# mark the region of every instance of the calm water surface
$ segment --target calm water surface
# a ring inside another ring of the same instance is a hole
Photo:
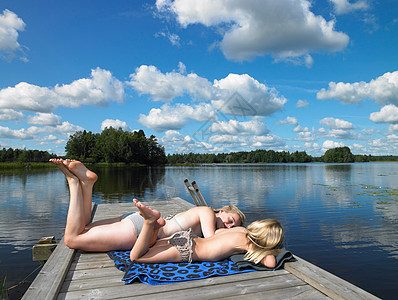
[[[263,218],[278,218],[286,229],[286,247],[295,254],[384,299],[394,299],[398,292],[398,163],[359,163],[355,164],[267,164],[245,165],[210,165],[194,167],[136,168],[92,168],[100,177],[95,186],[93,200],[98,203],[109,203],[130,202],[134,196],[142,200],[163,200],[176,196],[192,201],[183,183],[184,179],[196,180],[209,205],[216,208],[228,204],[234,204],[246,213],[249,222]],[[31,247],[43,236],[55,235],[58,241],[63,235],[68,205],[68,188],[62,172],[55,170],[45,171],[0,173],[0,265],[1,279],[6,275],[9,287],[25,279],[32,281],[40,264],[31,261]]]

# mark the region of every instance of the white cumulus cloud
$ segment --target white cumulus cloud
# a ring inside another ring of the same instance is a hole
[[[76,131],[80,131],[84,130],[81,126],[75,125],[66,121],[54,127],[43,127],[44,132],[52,132],[67,136],[68,136],[75,133]]]
[[[138,93],[151,95],[152,99],[166,102],[170,102],[174,99],[186,95],[195,100],[207,101],[211,100],[211,104],[216,108],[227,114],[237,116],[267,116],[283,108],[287,101],[283,96],[279,96],[276,90],[268,87],[264,84],[259,82],[247,74],[230,74],[226,77],[219,80],[214,80],[213,84],[205,78],[201,77],[194,73],[186,74],[186,66],[180,62],[179,67],[179,71],[174,71],[167,73],[163,73],[154,66],[149,66],[143,65],[136,69],[136,72],[130,76],[131,80],[128,82]]]
[[[268,135],[258,136],[254,136],[250,142],[253,146],[253,147],[260,148],[264,148],[268,149],[273,148],[279,148],[283,146],[285,146],[285,142],[280,137],[270,134]]]
[[[91,78],[85,78],[77,80],[69,84],[65,84],[61,86],[57,85],[53,88],[45,87],[41,87],[24,82],[20,82],[14,87],[8,87],[0,90],[0,108],[47,113],[54,111],[59,106],[63,106],[77,108],[83,105],[94,105],[105,106],[110,101],[123,102],[124,98],[124,90],[122,82],[113,77],[111,72],[98,68],[91,71]]]
[[[278,122],[275,123],[278,125],[289,125],[287,124],[294,125],[298,125],[298,121],[297,118],[288,116],[286,119],[278,121]]]
[[[304,127],[304,129],[301,125],[297,125],[293,130],[293,132],[297,132],[295,133],[302,132],[308,132],[309,130],[309,128],[308,127]]]
[[[132,86],[137,92],[144,94],[149,94],[154,100],[168,102],[177,97],[181,97],[187,94],[199,100],[210,100],[213,94],[213,88],[211,82],[204,78],[200,77],[196,74],[192,73],[185,75],[175,71],[164,74],[154,66],[143,65],[137,68],[135,73],[130,75],[130,81],[127,83]]]
[[[336,99],[346,104],[354,104],[368,98],[372,99],[378,103],[383,105],[386,104],[393,104],[398,105],[398,71],[392,72],[393,73],[388,72],[379,77],[368,82],[343,83],[343,82],[336,83],[330,81],[328,89],[322,89],[317,94],[317,98],[321,100],[330,99]]]
[[[171,145],[181,144],[185,142],[185,138],[182,134],[175,130],[167,130],[164,136],[160,138],[160,140],[162,144]]]
[[[231,145],[238,144],[238,145],[242,143],[243,139],[242,137],[234,135],[213,135],[215,136],[211,136],[208,140],[211,144],[221,144],[225,146],[230,147]]]
[[[314,141],[318,138],[311,132],[306,130],[302,130],[304,131],[298,131],[297,134],[296,140],[301,141],[309,142]]]
[[[217,89],[217,98],[211,102],[219,109],[225,113],[237,116],[267,116],[277,111],[282,109],[287,101],[284,97],[280,97],[276,91],[259,82],[247,74],[229,74],[227,77],[220,80],[215,80],[214,85]]]
[[[31,127],[27,129],[11,129],[7,127],[0,126],[0,138],[5,138],[22,140],[26,140],[33,139],[36,132],[36,127]]]
[[[112,75],[110,71],[105,70],[98,68],[91,70],[91,78],[85,78],[74,81],[70,84],[62,85],[63,86],[56,85],[54,89],[55,93],[60,96],[63,105],[70,107],[79,107],[82,105],[91,105],[106,106],[109,100],[121,103],[124,101],[124,90],[122,82],[121,82]]]
[[[101,129],[102,131],[106,128],[114,127],[112,128],[117,129],[121,128],[125,131],[131,131],[131,129],[127,124],[125,121],[123,121],[116,119],[117,120],[109,119],[105,119],[101,124]]]
[[[398,124],[390,124],[388,127],[388,131],[389,133],[393,133],[398,132]]]
[[[382,108],[379,112],[375,112],[370,114],[370,120],[376,123],[398,123],[398,107],[394,105],[390,104],[383,107]]]
[[[25,111],[44,112],[51,112],[57,108],[58,104],[57,97],[56,93],[52,90],[46,87],[41,87],[34,85],[29,84],[25,82],[21,82],[14,87],[10,87],[0,90],[0,108],[6,108]]]
[[[18,17],[15,13],[7,9],[5,9],[0,15],[0,57],[2,56],[7,59],[9,59],[15,56],[16,51],[21,50],[21,46],[18,41],[19,31],[23,31],[25,27],[25,24],[22,19]]]
[[[303,108],[308,106],[309,104],[309,102],[305,100],[298,100],[296,104],[296,107],[299,108]]]
[[[360,0],[352,3],[347,0],[330,0],[334,5],[335,10],[334,8],[336,14],[340,15],[350,13],[354,11],[361,10],[365,10],[369,9],[369,4],[366,2],[368,1]]]
[[[322,147],[324,150],[340,147],[344,147],[345,145],[345,144],[341,142],[336,142],[331,140],[327,140],[323,142]]]
[[[351,129],[354,127],[353,124],[347,121],[336,118],[328,117],[319,121],[320,124],[327,127],[331,129]]]
[[[330,138],[341,139],[358,139],[361,137],[352,130],[342,129],[331,129],[327,134],[326,136]]]
[[[55,126],[60,124],[61,117],[52,113],[39,113],[41,112],[37,113],[33,116],[28,116],[28,123],[38,125],[40,125]]]
[[[237,120],[221,121],[213,123],[209,128],[210,132],[222,134],[227,135],[263,135],[269,132],[266,127],[265,123],[260,120],[256,118],[249,121],[244,122],[240,122]]]
[[[139,122],[143,125],[149,128],[160,132],[168,130],[176,130],[180,129],[186,125],[191,119],[199,122],[215,120],[215,112],[213,107],[209,104],[203,103],[193,106],[188,105],[179,103],[175,105],[166,104],[159,108],[155,108],[151,109],[148,115],[140,114]]]
[[[8,109],[0,109],[0,121],[7,121],[14,120],[18,120],[22,118],[23,118],[23,113],[15,111],[16,110]]]
[[[250,60],[258,56],[270,54],[277,58],[305,56],[309,52],[320,50],[339,51],[347,46],[349,38],[346,34],[335,30],[335,20],[327,21],[322,17],[311,12],[311,1],[304,0],[257,1],[253,0],[239,1],[217,0],[156,0],[156,6],[158,11],[175,16],[180,25],[185,28],[192,24],[201,24],[208,27],[218,27],[223,36],[218,45],[228,59],[239,61]],[[305,64],[313,64],[306,59]]]

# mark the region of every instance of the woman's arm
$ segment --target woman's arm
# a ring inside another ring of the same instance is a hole
[[[168,243],[168,240],[158,240],[153,247],[149,248],[147,252],[143,255],[133,260],[139,263],[155,263],[176,262],[180,262],[181,258],[177,249]]]
[[[203,237],[206,238],[214,235],[216,230],[216,217],[214,211],[209,207],[198,207],[199,219],[200,223],[200,227],[203,234]]]

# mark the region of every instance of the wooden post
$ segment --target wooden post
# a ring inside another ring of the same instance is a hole
[[[196,206],[201,206],[201,205],[195,193],[195,190],[194,189],[190,184],[187,178],[186,180],[185,178],[184,182],[194,202]]]
[[[33,261],[44,261],[48,260],[50,256],[53,252],[57,245],[54,235],[49,237],[43,237],[39,240],[38,244],[34,245],[32,249],[32,253]]]
[[[198,185],[197,185],[196,181],[193,181],[192,184],[193,188],[194,188],[198,198],[202,206],[208,206],[202,194],[199,189]]]

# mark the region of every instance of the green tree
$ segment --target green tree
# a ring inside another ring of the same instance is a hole
[[[83,161],[92,156],[92,152],[95,147],[96,143],[96,136],[90,131],[88,132],[84,131],[79,131],[70,136],[65,148],[68,157],[75,158]]]
[[[167,161],[164,148],[163,146],[159,145],[155,136],[151,135],[148,141],[148,145],[149,161],[151,165],[161,165],[166,163]]]
[[[337,147],[339,148],[335,148],[327,150],[323,156],[323,161],[327,163],[350,163],[355,161],[355,157],[354,156],[351,152],[349,147]]]
[[[157,141],[154,135],[147,139],[143,130],[133,132],[125,131],[121,128],[116,129],[111,127],[105,129],[99,134],[94,134],[90,132],[82,131],[77,132],[70,136],[65,149],[67,153],[67,157],[80,159],[80,160],[92,162],[106,162],[111,163],[118,162],[148,164],[164,164],[166,160],[164,149]]]

